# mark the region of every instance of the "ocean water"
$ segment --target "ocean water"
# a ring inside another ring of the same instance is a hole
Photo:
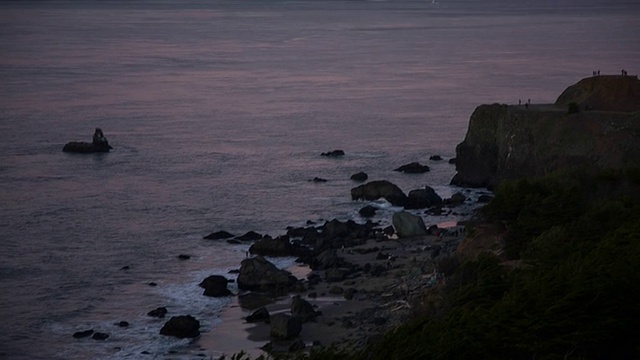
[[[146,312],[165,305],[171,315],[196,315],[206,333],[220,324],[218,313],[230,300],[205,298],[196,284],[207,276],[237,268],[248,246],[201,239],[211,231],[226,230],[239,235],[250,230],[278,236],[288,227],[334,219],[363,221],[356,212],[364,203],[350,200],[351,174],[364,170],[372,179],[387,179],[407,191],[429,184],[444,198],[458,191],[477,193],[447,185],[456,169],[445,161],[455,156],[455,146],[463,139],[471,112],[480,103],[553,102],[564,88],[599,69],[601,74],[640,71],[640,7],[634,1],[517,1],[163,1],[0,1],[0,318],[0,359],[186,359],[221,355],[211,348],[204,352],[195,344],[158,335],[164,321],[147,317]],[[67,141],[90,141],[95,127],[101,127],[115,150],[107,154],[74,155],[60,151]],[[430,165],[430,173],[407,176],[391,170],[412,160]],[[105,342],[72,338],[73,332],[90,329],[111,334]],[[373,202],[381,210],[374,220],[386,224],[396,209],[383,202]],[[459,220],[469,213],[464,214],[424,219],[429,224]],[[335,160],[318,155],[332,149],[344,149],[346,156]],[[442,155],[444,162],[429,161],[430,155]],[[177,260],[178,254],[192,255],[190,261]],[[329,180],[324,183],[311,182],[315,176]],[[128,329],[113,325],[128,320]]]

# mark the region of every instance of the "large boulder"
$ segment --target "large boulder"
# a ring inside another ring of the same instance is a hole
[[[268,323],[270,319],[270,314],[267,308],[266,307],[262,307],[252,312],[248,317],[247,315],[246,321],[249,323],[266,322]]]
[[[182,316],[173,317],[168,321],[164,325],[160,330],[160,334],[163,335],[172,336],[180,338],[194,338],[200,336],[200,330],[199,332],[200,325],[199,321],[190,315]]]
[[[244,259],[241,263],[240,272],[237,279],[238,287],[242,290],[247,290],[262,291],[272,293],[285,293],[293,287],[297,282],[297,278],[292,275],[286,270],[279,269],[273,264],[260,255],[254,258]]]
[[[271,336],[276,338],[283,339],[290,339],[295,337],[299,335],[302,329],[302,319],[298,317],[288,315],[283,313],[279,313],[271,316],[270,319],[270,323],[271,327],[270,332]]]
[[[80,153],[88,153],[105,152],[109,152],[112,148],[109,144],[101,129],[96,127],[93,137],[93,141],[91,143],[85,142],[74,142],[76,141],[68,142],[63,148],[63,152]]]
[[[228,279],[223,276],[217,275],[211,275],[203,280],[199,285],[201,287],[205,289],[203,295],[213,297],[222,297],[231,296],[234,294],[229,290],[227,289]]]
[[[424,189],[418,189],[410,191],[405,205],[404,207],[407,209],[421,209],[442,204],[443,200],[435,191],[434,189],[426,185]]]
[[[392,205],[401,206],[405,204],[407,197],[397,185],[385,180],[375,180],[351,189],[351,195],[353,200],[375,200],[383,198],[390,202]]]
[[[303,299],[298,295],[297,295],[292,298],[291,307],[290,306],[292,316],[301,318],[302,322],[306,322],[315,319],[317,313],[311,304],[307,301]]]
[[[404,211],[393,214],[392,222],[396,232],[400,238],[406,238],[418,236],[423,236],[428,234],[426,227],[421,217]]]

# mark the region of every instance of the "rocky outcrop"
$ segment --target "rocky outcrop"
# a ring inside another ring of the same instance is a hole
[[[428,233],[425,225],[421,217],[404,211],[396,213],[392,216],[392,222],[397,234],[401,238],[407,238],[411,237],[427,235]]]
[[[404,206],[407,209],[421,209],[442,204],[443,201],[441,197],[436,193],[434,189],[426,185],[424,189],[418,189],[410,191]]]
[[[68,142],[63,148],[63,152],[78,153],[92,153],[109,152],[112,148],[109,144],[101,129],[96,127],[93,137],[93,141],[91,143],[85,142],[75,142],[77,141]]]
[[[403,206],[406,201],[406,196],[398,186],[386,180],[378,180],[376,181],[372,181],[351,189],[351,195],[353,200],[375,200],[380,198],[384,198],[392,204],[398,206]]]
[[[272,256],[276,257],[281,256],[298,256],[302,250],[297,246],[293,245],[290,241],[290,236],[284,235],[276,238],[275,239],[268,237],[263,238],[254,243],[249,249],[249,253],[265,256]]]
[[[299,317],[303,323],[315,319],[318,314],[313,307],[309,302],[303,299],[298,295],[297,295],[292,298],[292,300],[290,308],[292,316]]]
[[[456,186],[494,188],[502,180],[543,175],[557,170],[579,167],[592,169],[640,167],[640,112],[623,112],[630,110],[640,110],[640,91],[635,90],[640,82],[637,78],[629,76],[602,77],[587,78],[567,89],[554,105],[511,106],[496,104],[479,106],[472,114],[464,141],[457,146],[456,167],[458,171],[451,182]],[[567,103],[577,103],[580,109],[577,113],[568,114]]]
[[[173,317],[168,321],[164,325],[161,329],[160,332],[161,335],[172,336],[180,338],[194,338],[200,336],[200,330],[199,332],[200,325],[199,321],[190,315],[182,316]]]
[[[283,313],[279,313],[271,316],[270,321],[271,326],[270,333],[272,337],[283,339],[290,339],[295,337],[299,335],[302,330],[302,320],[298,317],[294,317]]]
[[[148,312],[147,315],[152,317],[163,318],[164,318],[168,311],[166,307],[160,307]]]
[[[228,279],[223,276],[217,275],[211,275],[204,279],[199,285],[201,287],[205,289],[203,295],[211,297],[221,297],[232,296],[233,294],[227,287]]]
[[[260,255],[254,258],[244,259],[241,263],[240,272],[237,279],[238,287],[242,290],[251,290],[262,291],[270,293],[284,293],[293,288],[297,282],[297,278],[292,275],[288,271],[279,269],[273,264]]]

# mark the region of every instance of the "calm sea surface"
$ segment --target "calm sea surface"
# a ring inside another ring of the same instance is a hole
[[[446,162],[429,162],[429,156],[455,157],[455,145],[464,138],[469,116],[477,104],[490,102],[517,103],[518,99],[551,103],[567,86],[599,69],[601,73],[640,72],[640,9],[633,1],[591,5],[581,1],[504,3],[441,0],[392,2],[310,1],[78,1],[0,2],[0,319],[0,359],[193,358],[202,352],[194,345],[157,334],[164,321],[145,316],[148,311],[166,305],[170,315],[193,314],[207,332],[219,325],[218,312],[228,301],[205,298],[196,284],[209,274],[221,274],[238,267],[247,247],[201,239],[208,233],[223,229],[239,235],[250,230],[277,236],[288,226],[333,219],[363,221],[356,213],[363,203],[350,201],[351,174],[364,170],[373,179],[388,179],[406,191],[430,184],[444,197],[463,190],[447,186],[456,169]],[[66,141],[89,141],[95,127],[101,127],[115,150],[107,154],[76,155],[61,153]],[[430,165],[433,171],[412,177],[391,170],[413,160]],[[74,331],[92,329],[111,334],[105,342],[72,339]],[[376,220],[387,224],[394,209],[379,201],[380,212]],[[320,152],[343,148],[347,155],[339,160],[320,157]],[[460,219],[459,216],[424,218],[429,224]],[[119,320],[131,322],[129,329],[114,326]],[[193,255],[189,261],[178,261],[178,254]],[[325,183],[310,182],[315,176],[329,180]]]

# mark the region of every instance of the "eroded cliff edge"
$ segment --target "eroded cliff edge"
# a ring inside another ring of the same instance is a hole
[[[456,165],[457,173],[452,180],[451,184],[468,187],[494,187],[503,180],[543,175],[556,170],[580,167],[599,169],[640,167],[640,80],[635,76],[597,76],[584,79],[566,89],[554,104],[509,106],[500,104],[484,105],[477,107],[471,116],[467,133],[463,142],[456,147]],[[576,112],[569,113],[571,105]]]

